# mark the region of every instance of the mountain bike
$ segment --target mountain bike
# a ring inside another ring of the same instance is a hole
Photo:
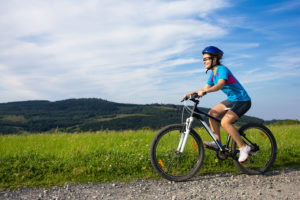
[[[185,123],[168,125],[162,128],[153,139],[150,150],[150,155],[151,163],[156,172],[162,177],[171,181],[184,181],[194,176],[199,170],[203,162],[204,156],[204,145],[200,136],[192,127],[192,124],[195,119],[199,120],[204,128],[208,133],[216,144],[218,148],[206,147],[207,149],[215,151],[218,159],[225,160],[229,157],[232,158],[235,165],[239,169],[244,173],[251,175],[262,174],[266,172],[271,167],[275,160],[277,152],[276,140],[270,130],[262,124],[254,123],[249,123],[240,127],[238,130],[244,142],[252,148],[246,161],[247,162],[239,163],[238,161],[239,151],[236,143],[229,134],[225,145],[222,145],[215,136],[203,118],[202,115],[217,121],[220,122],[220,119],[213,117],[197,107],[200,101],[198,94],[193,94],[188,99],[184,99],[183,114],[186,109],[190,115],[186,119]],[[189,100],[194,103],[193,108],[191,108],[185,103]]]

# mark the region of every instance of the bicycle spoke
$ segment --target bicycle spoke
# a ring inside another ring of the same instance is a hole
[[[196,136],[194,130],[188,137],[186,142],[185,147],[183,152],[177,152],[177,148],[178,148],[183,129],[181,124],[180,126],[171,127],[158,134],[159,138],[153,141],[151,152],[151,162],[153,166],[160,175],[170,180],[184,180],[190,177],[197,172],[201,165],[203,160],[203,150],[204,152],[202,141]]]
[[[172,164],[175,157],[176,157],[176,153],[174,153],[170,161],[166,171],[168,173]]]
[[[242,130],[241,136],[244,142],[248,144],[251,148],[249,156],[246,163],[238,163],[238,161],[234,161],[237,167],[246,173],[253,174],[258,174],[267,170],[273,163],[275,159],[276,155],[277,148],[276,146],[276,142],[271,132],[265,127],[261,125],[253,124],[248,124],[241,128],[241,132]],[[232,144],[232,151],[236,152],[239,157],[239,151],[236,151],[237,146],[234,141]]]

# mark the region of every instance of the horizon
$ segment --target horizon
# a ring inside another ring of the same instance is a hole
[[[300,67],[300,2],[296,0],[253,1],[213,0],[209,1],[203,0],[143,0],[123,1],[117,0],[105,1],[87,0],[82,2],[68,0],[22,1],[12,0],[10,1],[0,1],[0,25],[1,31],[0,51],[0,103],[44,99],[55,101],[76,98],[100,98],[115,102],[138,104],[179,104],[184,94],[200,89],[205,85],[209,76],[205,71],[202,61],[202,50],[207,46],[217,46],[225,52],[222,63],[230,69],[252,98],[252,108],[245,114],[266,120],[279,119],[300,119],[300,93]],[[200,107],[212,107],[227,98],[222,91],[207,94],[201,101]]]
[[[45,101],[48,102],[53,103],[61,101],[75,100],[88,99],[92,99],[101,100],[113,103],[120,104],[129,104],[142,106],[151,105],[157,105],[155,104],[162,105],[167,105],[184,106],[179,104],[174,104],[166,103],[168,104],[162,103],[155,103],[143,104],[127,103],[119,102],[115,102],[100,98],[90,97],[86,97],[84,98],[73,98],[57,100],[54,101],[42,99],[38,100],[39,99],[33,100],[16,101],[6,102],[0,102],[0,104],[18,103],[25,102]],[[289,118],[283,119],[271,119],[269,120],[257,117],[257,116],[250,115],[246,113],[245,116],[253,117],[261,119],[265,121],[273,121],[273,120],[277,121],[292,120],[296,120],[300,121],[299,119],[293,119]],[[197,106],[204,108],[209,109],[208,107],[202,106]]]

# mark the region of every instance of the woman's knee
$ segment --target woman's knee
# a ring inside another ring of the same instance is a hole
[[[227,119],[224,117],[223,118],[221,121],[221,126],[224,127],[229,126],[227,125],[232,125],[231,121]]]
[[[221,114],[217,111],[213,109],[209,110],[208,114],[214,117],[219,117]]]
[[[222,127],[231,126],[238,120],[238,116],[235,114],[231,113],[231,111],[227,111],[229,112],[223,117],[221,121],[221,125]]]
[[[219,104],[209,110],[209,112],[208,112],[211,116],[215,117],[219,117],[224,114],[225,114],[226,111],[225,110],[226,106],[222,104]]]

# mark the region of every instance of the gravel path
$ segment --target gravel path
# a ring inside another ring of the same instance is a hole
[[[287,170],[269,172],[268,174],[251,176],[246,175],[220,174],[209,176],[198,176],[189,181],[176,183],[163,180],[156,181],[154,180],[140,180],[128,183],[91,184],[77,185],[67,185],[64,187],[53,187],[49,189],[33,188],[27,188],[11,191],[4,191],[0,192],[0,199],[4,200],[7,199],[76,199],[109,199],[113,200],[120,199],[166,199],[171,200],[194,199],[282,199],[300,199],[300,169],[285,169]]]

